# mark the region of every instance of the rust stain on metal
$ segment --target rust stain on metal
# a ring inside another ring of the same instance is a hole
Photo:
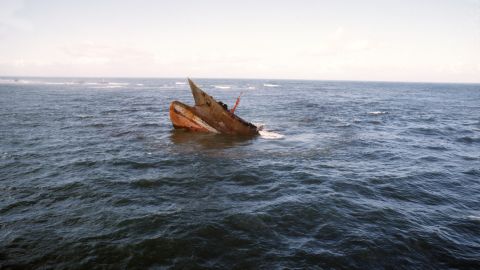
[[[195,106],[189,106],[178,101],[173,101],[170,106],[170,116],[172,123],[175,128],[198,132],[209,132],[236,135],[258,135],[258,128],[254,125],[244,120],[228,110],[224,105],[218,102],[212,97],[199,88],[194,82],[189,79],[188,80],[195,102]]]

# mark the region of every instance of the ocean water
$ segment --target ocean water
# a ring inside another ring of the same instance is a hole
[[[92,79],[2,78],[0,82],[0,269],[277,269],[480,269],[480,84],[454,84],[264,80],[195,80],[207,93],[232,106],[239,93],[244,92],[237,113],[240,117],[264,127],[263,135],[249,139],[207,134],[197,134],[173,130],[168,114],[169,103],[174,100],[194,104],[186,79]]]

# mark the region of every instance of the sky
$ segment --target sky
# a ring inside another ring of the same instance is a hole
[[[445,82],[467,82],[480,83],[480,0],[391,0],[337,1],[307,0],[288,1],[280,0],[204,1],[184,0],[169,1],[137,0],[133,1],[109,0],[0,0],[0,76],[106,77],[167,77],[292,79]]]

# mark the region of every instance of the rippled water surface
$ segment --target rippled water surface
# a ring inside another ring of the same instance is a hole
[[[111,79],[107,82],[94,79],[22,79],[17,82],[4,77],[0,85],[0,268],[131,269],[160,268],[189,269],[338,269],[392,269],[480,269],[480,85],[261,80],[196,80],[208,93],[231,106],[240,92],[245,92],[237,112],[242,118],[264,126],[264,135],[251,139],[173,131],[168,115],[168,106],[174,99],[193,105],[193,99],[184,79]]]

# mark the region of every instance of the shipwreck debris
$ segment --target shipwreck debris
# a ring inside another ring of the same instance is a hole
[[[209,132],[234,135],[258,135],[259,131],[257,127],[251,123],[246,121],[234,114],[235,109],[238,105],[240,97],[237,98],[237,102],[232,110],[228,110],[228,107],[224,103],[217,101],[198,87],[192,80],[188,79],[189,84],[195,101],[195,106],[189,106],[178,101],[173,101],[170,106],[170,118],[175,129],[184,129],[189,131],[202,132]]]

